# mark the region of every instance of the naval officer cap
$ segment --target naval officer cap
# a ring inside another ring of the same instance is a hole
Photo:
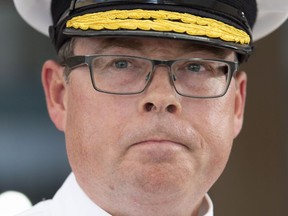
[[[204,44],[222,48],[231,49],[238,53],[242,60],[246,58],[251,54],[253,46],[253,42],[269,34],[281,25],[288,18],[288,0],[171,0],[70,0],[14,0],[16,8],[23,19],[36,29],[51,38],[53,43],[57,51],[68,40],[72,37],[129,36],[140,36],[190,40],[196,43]]]

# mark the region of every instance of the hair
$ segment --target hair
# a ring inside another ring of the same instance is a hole
[[[71,38],[71,39],[65,42],[61,47],[58,52],[59,64],[64,66],[64,72],[63,74],[66,80],[67,82],[68,80],[69,69],[65,64],[65,62],[67,58],[72,56],[74,55],[75,39],[76,38]]]

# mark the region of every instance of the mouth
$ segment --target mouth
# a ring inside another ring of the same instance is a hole
[[[188,147],[182,143],[174,141],[162,139],[149,139],[135,143],[130,147],[135,148],[136,148],[144,152],[153,152],[154,154],[161,153],[170,154],[174,152],[179,152],[184,150],[188,150]]]
[[[124,139],[120,142],[125,143],[126,147],[134,149],[135,148],[144,150],[166,151],[178,150],[194,151],[197,146],[199,142],[199,137],[193,128],[188,124],[184,123],[180,123],[174,120],[172,125],[171,121],[164,121],[162,118],[160,122],[158,118],[155,119],[156,123],[150,121],[149,124],[141,124],[141,127],[131,129],[128,136],[124,136]]]
[[[182,154],[187,153],[188,147],[185,145],[181,143],[169,140],[161,139],[146,139],[148,140],[141,141],[134,144],[130,147],[130,150],[132,150],[134,156],[139,157],[137,158],[141,160],[146,162],[144,163],[155,163],[153,162],[159,163],[175,161],[180,155],[180,159],[184,155]]]
[[[188,148],[187,146],[179,142],[174,141],[170,140],[160,139],[146,139],[148,140],[141,141],[134,144],[131,146],[138,146],[149,147],[153,148],[154,146],[158,148],[174,148],[172,147],[179,148]]]

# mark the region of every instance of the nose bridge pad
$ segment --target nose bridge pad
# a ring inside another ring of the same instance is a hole
[[[148,82],[151,78],[151,76],[152,72],[150,72],[146,75],[145,80],[145,82]]]
[[[176,75],[175,74],[171,72],[171,82],[175,82],[177,79]]]
[[[145,82],[147,82],[147,86],[150,85],[153,79],[155,72],[155,71],[158,66],[162,67],[166,67],[168,71],[167,70],[169,78],[169,82],[172,87],[174,87],[174,83],[172,82],[176,81],[176,76],[171,71],[171,67],[169,64],[161,63],[160,63],[155,65],[154,66],[151,72],[148,73],[145,78]]]

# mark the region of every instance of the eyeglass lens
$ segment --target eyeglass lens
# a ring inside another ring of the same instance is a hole
[[[155,66],[155,61],[143,58],[123,56],[95,56],[92,61],[91,64],[92,75],[94,86],[97,90],[113,93],[128,94],[137,93],[143,91],[149,82],[150,79],[153,79],[153,70],[156,70]],[[174,86],[178,93],[186,96],[203,97],[212,97],[224,94],[229,84],[229,78],[231,75],[230,65],[226,62],[202,59],[190,60],[185,59],[181,60],[172,61],[170,72],[168,69],[168,71]],[[171,61],[168,61],[167,66],[170,66]]]

